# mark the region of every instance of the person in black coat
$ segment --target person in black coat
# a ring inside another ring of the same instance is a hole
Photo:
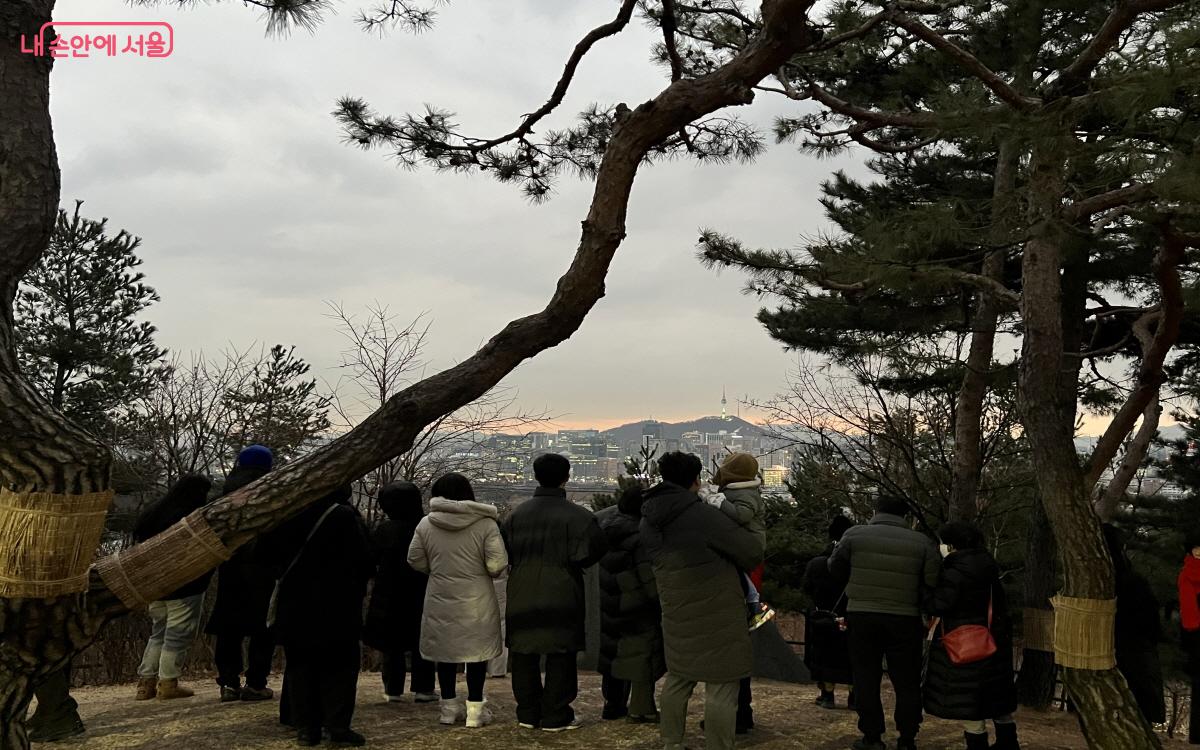
[[[830,709],[836,708],[835,687],[838,683],[850,685],[848,707],[854,709],[853,675],[850,657],[848,636],[843,624],[830,617],[829,612],[843,619],[846,613],[845,587],[838,584],[829,570],[828,560],[845,531],[853,526],[853,521],[839,514],[828,527],[828,537],[831,543],[822,555],[813,558],[806,567],[803,582],[803,590],[812,602],[812,607],[805,615],[805,663],[821,691],[815,703],[820,707]]]
[[[653,723],[659,720],[654,698],[654,685],[666,672],[661,625],[661,613],[651,560],[639,533],[643,495],[641,487],[634,484],[623,492],[617,505],[603,509],[596,514],[597,521],[607,540],[609,550],[599,562],[599,580],[601,599],[601,639],[599,669],[602,675],[602,691],[605,701],[602,718],[610,721],[628,716],[632,723]]]
[[[511,565],[506,614],[506,638],[512,658],[512,684],[520,724],[552,732],[578,727],[571,704],[577,696],[577,652],[585,649],[585,592],[582,570],[597,563],[608,547],[592,513],[568,500],[564,488],[570,476],[570,462],[559,454],[543,454],[532,464],[539,486],[533,497],[515,508],[500,526]],[[546,675],[544,685],[539,665],[544,655]]]
[[[238,549],[231,558],[218,568],[216,602],[205,629],[206,633],[216,636],[214,655],[221,702],[266,700],[273,697],[273,692],[267,686],[275,649],[274,634],[266,627],[267,609],[275,583],[274,572],[258,555],[256,542],[250,542]],[[270,450],[260,445],[251,445],[240,452],[235,466],[225,480],[221,495],[227,495],[259,479],[271,470],[273,458]],[[243,662],[243,641],[249,639],[247,660]],[[244,669],[246,681],[244,687],[240,679]]]
[[[985,548],[983,534],[971,524],[957,521],[944,525],[939,533],[945,555],[935,588],[930,592],[927,609],[941,619],[930,650],[924,698],[925,710],[931,715],[964,722],[967,750],[989,750],[986,720],[991,719],[995,726],[997,743],[990,747],[999,750],[1019,750],[1016,723],[1012,716],[1017,704],[1013,667],[1012,630],[1004,589],[1000,581],[998,565]],[[943,635],[963,625],[984,625],[989,627],[997,648],[994,654],[974,663],[954,664],[943,645]]]
[[[135,700],[184,698],[194,696],[194,691],[178,685],[183,660],[199,626],[204,595],[212,575],[211,570],[149,605],[152,629],[138,672],[139,678]],[[212,484],[208,478],[200,475],[184,475],[168,490],[165,496],[145,510],[137,520],[133,532],[134,542],[143,542],[163,532],[206,504]]]
[[[1164,723],[1166,718],[1163,677],[1158,645],[1164,638],[1159,614],[1159,603],[1146,579],[1135,571],[1126,553],[1124,540],[1120,532],[1111,524],[1103,524],[1102,530],[1109,553],[1114,565],[1117,607],[1115,626],[1116,665],[1126,679],[1140,710],[1150,723]]]
[[[363,746],[365,738],[351,729],[361,657],[362,613],[367,584],[375,569],[365,525],[356,510],[348,505],[352,490],[348,484],[320,499],[261,539],[261,554],[274,561],[279,582],[276,590],[273,625],[284,651],[286,666],[283,701],[289,704],[283,716],[297,731],[297,742],[304,747],[320,745],[323,729],[328,731],[331,742],[344,746]]]
[[[403,696],[407,670],[406,654],[411,654],[412,662],[411,688],[416,702],[434,702],[439,699],[434,690],[435,665],[421,657],[419,646],[421,626],[428,576],[411,568],[406,559],[417,525],[425,515],[420,488],[411,482],[398,481],[386,485],[378,494],[378,504],[388,519],[379,525],[372,535],[372,554],[377,566],[375,582],[368,607],[364,636],[365,643],[383,653],[382,676],[386,700],[396,702]]]

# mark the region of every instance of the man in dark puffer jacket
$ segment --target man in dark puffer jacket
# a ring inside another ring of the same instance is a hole
[[[854,744],[855,750],[883,750],[884,716],[880,693],[883,657],[887,658],[889,676],[896,694],[895,722],[900,736],[896,750],[913,750],[922,718],[921,674],[924,628],[920,606],[926,591],[936,586],[940,564],[940,553],[928,537],[910,528],[904,518],[909,508],[903,499],[884,496],[876,502],[876,512],[870,523],[848,529],[829,560],[830,571],[838,581],[847,581],[847,619],[859,728],[864,736]]]
[[[607,543],[592,513],[568,500],[564,489],[570,475],[570,462],[559,454],[543,454],[533,461],[534,474],[540,484],[533,497],[513,510],[501,526],[511,565],[507,592],[506,633],[512,661],[512,684],[520,725],[554,733],[579,727],[571,704],[577,696],[577,652],[585,649],[585,595],[582,570],[598,562],[607,549]],[[543,683],[539,665],[544,654],[546,675]]]
[[[663,614],[662,622],[668,675],[660,698],[661,734],[666,750],[682,749],[688,702],[697,682],[705,682],[705,745],[708,750],[730,750],[734,745],[739,680],[750,676],[753,662],[740,571],[754,569],[763,559],[763,545],[758,536],[697,496],[702,465],[695,455],[673,452],[663,455],[658,464],[663,481],[646,493],[641,530],[643,540],[651,556]]]

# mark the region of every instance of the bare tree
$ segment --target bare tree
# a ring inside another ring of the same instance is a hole
[[[406,452],[392,459],[355,481],[356,504],[370,521],[379,511],[372,501],[381,487],[395,480],[407,480],[427,488],[436,477],[452,470],[480,480],[496,474],[500,457],[489,448],[489,436],[527,432],[552,419],[551,415],[518,407],[516,389],[498,385],[483,396],[424,427]],[[385,304],[374,302],[359,317],[347,311],[341,304],[329,303],[329,315],[346,342],[338,367],[341,376],[328,387],[339,430],[351,430],[362,418],[383,406],[394,394],[423,376],[427,363],[424,354],[430,328],[424,312],[403,325]]]

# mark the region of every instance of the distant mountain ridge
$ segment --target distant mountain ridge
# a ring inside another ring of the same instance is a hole
[[[730,417],[724,420],[719,416],[708,416],[689,421],[674,423],[658,422],[662,429],[662,439],[679,440],[685,432],[717,433],[723,430],[730,433],[740,430],[740,434],[749,437],[767,435],[764,429],[739,417]],[[619,445],[624,445],[631,442],[640,442],[643,432],[643,425],[653,420],[643,420],[638,422],[623,425],[601,432],[612,442]]]

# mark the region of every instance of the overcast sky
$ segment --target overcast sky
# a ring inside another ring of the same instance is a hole
[[[294,344],[320,376],[333,378],[341,342],[326,312],[325,301],[341,302],[352,312],[378,300],[404,319],[427,311],[433,323],[428,356],[435,370],[462,360],[510,319],[542,309],[575,250],[592,185],[565,177],[550,202],[533,206],[513,187],[484,177],[401,170],[384,154],[344,146],[330,112],[340,95],[359,95],[381,112],[399,115],[431,103],[456,112],[469,134],[500,135],[546,99],[571,48],[586,30],[611,18],[616,3],[602,0],[454,0],[427,34],[368,35],[352,22],[358,2],[345,2],[313,36],[301,31],[285,39],[264,38],[260,15],[236,2],[177,9],[130,7],[119,0],[58,0],[55,20],[167,20],[176,29],[175,53],[165,60],[125,57],[59,60],[52,78],[52,108],[63,178],[63,203],[84,198],[86,214],[143,237],[144,272],[163,298],[150,312],[164,346],[179,352],[279,343]],[[696,231],[703,225],[731,233],[754,245],[791,246],[826,226],[817,199],[820,182],[837,167],[862,172],[856,160],[820,161],[774,144],[756,165],[705,166],[683,161],[644,169],[635,185],[625,240],[608,275],[608,293],[571,340],[527,363],[504,382],[518,387],[523,405],[562,414],[560,426],[602,426],[649,417],[671,420],[716,413],[723,385],[732,403],[740,396],[766,397],[780,389],[794,360],[753,319],[760,302],[741,295],[742,276],[705,271],[695,260]],[[648,61],[652,37],[640,26],[601,44],[585,62],[554,126],[564,126],[589,103],[641,102],[663,87],[662,71]],[[775,115],[797,112],[795,103],[763,97],[740,114],[768,129]]]

